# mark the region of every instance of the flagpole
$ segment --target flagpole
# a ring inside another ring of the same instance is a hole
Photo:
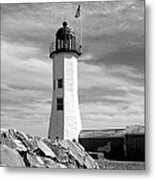
[[[83,18],[82,20],[82,5],[81,8],[81,14],[80,27],[80,37],[81,35],[80,39],[81,37],[80,41],[81,51],[82,49],[82,37],[83,39],[82,34],[82,27],[83,29],[82,24],[83,26],[82,22]]]
[[[82,37],[83,39],[82,34],[82,27],[83,29],[82,24],[83,26],[82,21],[82,6],[80,5],[79,4],[76,12],[75,17],[75,18],[79,18],[80,16],[80,36],[79,34],[80,38],[80,42],[78,43],[80,43],[79,47],[82,54]]]

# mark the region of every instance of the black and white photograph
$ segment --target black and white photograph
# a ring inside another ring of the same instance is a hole
[[[1,3],[1,122],[1,157],[0,166],[4,167],[25,168],[79,169],[103,170],[145,170],[145,136],[146,130],[145,73],[145,0],[130,0],[116,1],[112,1],[93,1],[47,2]]]

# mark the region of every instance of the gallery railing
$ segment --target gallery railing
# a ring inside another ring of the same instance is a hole
[[[77,43],[72,44],[61,42],[63,43],[58,43],[52,42],[50,48],[49,47],[50,58],[54,53],[59,52],[75,52],[79,55],[83,54],[82,53],[82,47],[81,45]]]

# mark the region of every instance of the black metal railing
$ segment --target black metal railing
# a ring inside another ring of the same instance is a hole
[[[50,57],[51,57],[53,53],[58,52],[62,52],[60,51],[65,52],[63,51],[70,52],[75,52],[79,54],[80,56],[82,53],[82,46],[80,44],[76,43],[73,44],[75,45],[71,45],[67,43],[66,44],[64,43],[61,44],[60,42],[59,44],[55,42],[52,42],[50,48],[49,49]]]

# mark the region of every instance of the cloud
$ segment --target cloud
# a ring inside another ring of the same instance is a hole
[[[82,62],[80,62],[79,65],[79,77],[83,80],[79,82],[79,84],[81,88],[96,87],[105,87],[103,88],[107,87],[105,86],[118,88],[126,86],[129,87],[131,87],[135,85],[133,84],[136,79],[138,84],[140,79],[140,81],[143,81],[144,77],[144,74],[139,72],[137,72],[137,69],[129,66],[123,65],[108,65],[102,64],[102,66],[96,66]],[[125,80],[128,78],[129,80],[129,82]]]
[[[47,60],[39,59],[40,57],[36,59],[36,55],[39,49],[29,46],[25,46],[19,43],[10,43],[3,41],[0,43],[2,44],[1,48],[2,52],[1,56],[2,60],[1,62],[2,66],[2,70],[1,95],[2,95],[1,104],[2,115],[1,116],[2,122],[2,126],[8,128],[14,127],[18,129],[26,131],[35,135],[39,134],[42,136],[46,136],[45,131],[40,132],[39,129],[47,129],[51,105],[46,101],[52,99],[52,91],[51,87],[52,85],[51,81],[52,75],[52,64],[47,62]],[[37,126],[33,126],[33,124],[39,122]]]
[[[81,114],[83,121],[83,127],[92,129],[93,128],[100,129],[98,128],[119,127],[124,127],[128,125],[135,124],[140,124],[144,125],[144,74],[138,71],[137,69],[130,66],[120,65],[108,65],[102,64],[102,66],[96,66],[83,62],[79,62],[80,76],[80,104]]]
[[[114,103],[111,101],[108,102],[108,104],[106,100],[105,103],[103,98],[102,101],[103,102],[99,102],[93,103],[95,102],[89,103],[85,103],[80,105],[81,109],[81,114],[83,121],[83,128],[97,129],[101,129],[114,127],[116,128],[123,127],[123,128],[128,125],[137,124],[145,125],[144,124],[144,117],[143,102],[135,102],[135,101],[128,103],[124,101],[120,102],[118,101]]]

